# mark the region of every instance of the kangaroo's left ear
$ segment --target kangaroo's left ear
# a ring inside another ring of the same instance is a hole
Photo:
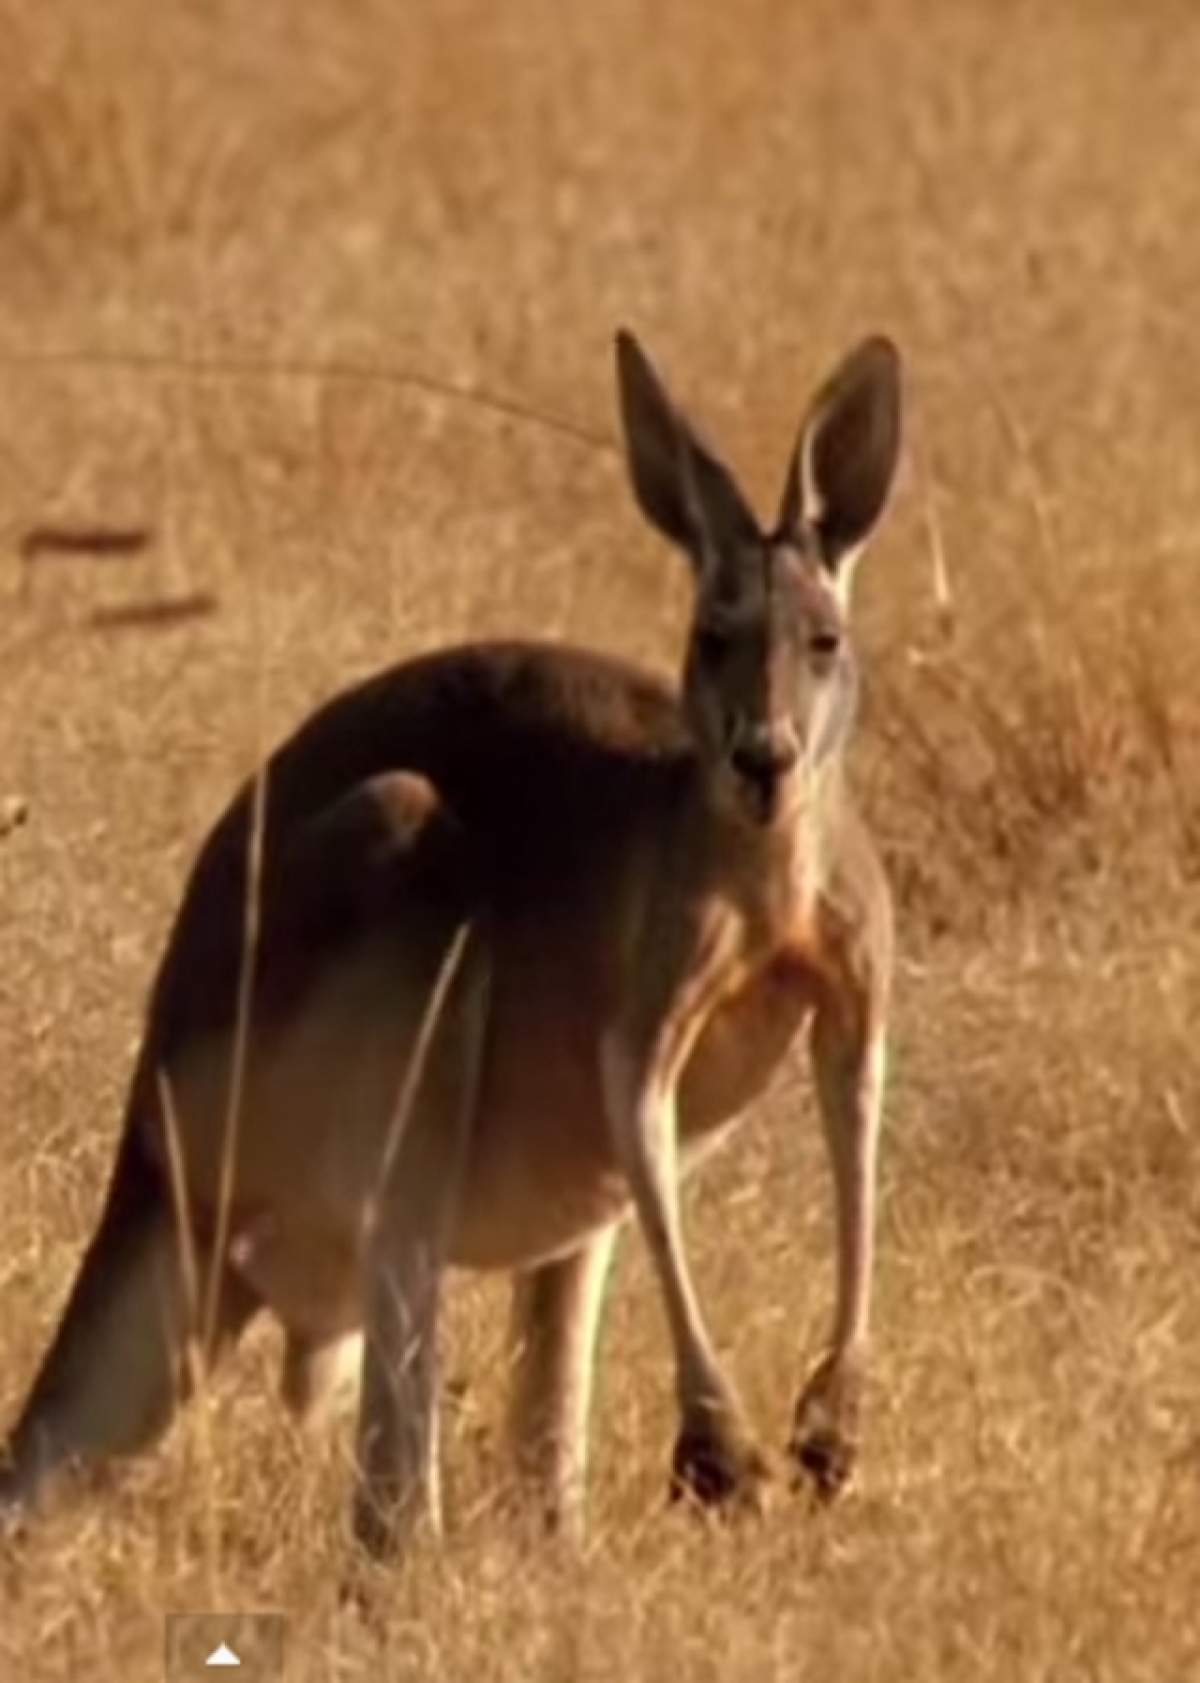
[[[825,564],[834,572],[861,547],[882,514],[897,466],[901,435],[901,359],[893,342],[877,335],[864,341],[843,361],[817,393],[802,424],[788,474],[779,515],[779,530],[783,536],[807,527],[817,532]]]
[[[663,534],[688,553],[699,578],[710,577],[714,569],[739,563],[741,548],[760,539],[757,524],[731,470],[671,400],[657,372],[636,339],[627,331],[619,332],[616,342],[618,387],[628,465],[634,490],[643,515]]]

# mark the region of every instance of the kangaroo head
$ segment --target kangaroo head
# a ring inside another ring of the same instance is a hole
[[[623,331],[617,338],[618,383],[628,463],[637,501],[647,519],[690,556],[696,588],[681,689],[685,713],[718,807],[760,827],[786,821],[796,812],[812,773],[842,746],[853,718],[857,674],[847,627],[849,581],[854,561],[882,513],[897,461],[900,437],[900,360],[890,340],[870,337],[845,359],[815,396],[798,432],[776,524],[762,531],[731,471],[676,407],[636,339]]]

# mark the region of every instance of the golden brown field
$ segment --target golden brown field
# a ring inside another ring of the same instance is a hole
[[[670,663],[686,603],[686,569],[639,523],[612,450],[366,370],[478,386],[612,440],[611,330],[633,324],[765,499],[774,497],[798,409],[813,381],[863,331],[891,331],[910,364],[910,438],[902,487],[858,584],[868,698],[856,752],[858,784],[899,890],[903,947],[884,1177],[875,1363],[861,1476],[841,1506],[819,1515],[781,1486],[762,1523],[706,1528],[663,1502],[673,1418],[667,1341],[639,1242],[627,1240],[607,1324],[595,1432],[590,1545],[565,1557],[504,1520],[496,1427],[503,1380],[503,1282],[456,1281],[447,1361],[461,1393],[447,1420],[451,1534],[378,1581],[373,1623],[338,1605],[347,1546],[345,1441],[315,1463],[275,1402],[272,1332],[256,1333],[208,1402],[108,1496],[64,1506],[0,1567],[0,1679],[151,1683],[160,1676],[162,1610],[238,1607],[288,1612],[292,1680],[610,1680],[977,1679],[1181,1683],[1200,1674],[1200,903],[1200,328],[1200,12],[1188,2],[941,0],[601,0],[596,4],[281,0],[0,6],[0,803],[26,801],[27,821],[0,840],[0,1422],[19,1405],[98,1207],[146,988],[191,853],[237,779],[316,699],[387,659],[466,634],[540,631]],[[709,1318],[767,1443],[781,1445],[798,1377],[822,1335],[830,1279],[828,1185],[803,1070],[693,1185],[688,1228]],[[149,528],[144,556],[21,558],[46,525]],[[203,592],[217,612],[156,627],[119,623],[125,607]]]

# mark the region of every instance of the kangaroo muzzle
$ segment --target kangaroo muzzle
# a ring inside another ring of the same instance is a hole
[[[763,725],[745,733],[731,751],[730,761],[750,810],[759,822],[768,823],[776,816],[782,804],[782,790],[801,757],[799,745],[791,730]]]

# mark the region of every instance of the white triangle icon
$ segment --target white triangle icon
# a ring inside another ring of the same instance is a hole
[[[242,1662],[235,1652],[223,1641],[205,1660],[205,1666],[217,1668],[240,1667]]]

